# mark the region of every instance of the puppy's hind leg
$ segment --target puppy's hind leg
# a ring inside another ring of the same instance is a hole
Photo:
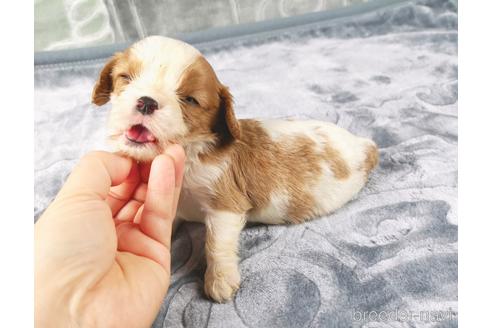
[[[205,220],[206,232],[206,241],[205,248],[207,263],[207,269],[205,275],[205,282],[204,289],[206,294],[214,300],[221,303],[230,300],[240,285],[240,275],[238,265],[238,245],[240,233],[245,224],[245,214],[236,213],[225,211],[213,211],[207,215]]]

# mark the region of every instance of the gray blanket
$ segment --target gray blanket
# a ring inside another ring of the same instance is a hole
[[[457,20],[455,4],[448,1],[411,1],[403,4],[352,17],[303,26],[261,36],[206,43],[199,45],[224,83],[229,86],[235,97],[237,117],[291,117],[317,119],[334,122],[356,134],[371,138],[380,146],[381,162],[364,189],[355,199],[332,215],[302,225],[282,226],[249,226],[241,234],[241,263],[242,285],[233,301],[226,304],[215,304],[204,297],[202,289],[205,264],[203,249],[204,229],[200,224],[183,224],[172,240],[172,283],[153,327],[457,327]],[[95,108],[89,104],[92,85],[103,61],[96,60],[67,65],[36,66],[35,74],[35,218],[39,216],[59,189],[71,168],[84,153],[92,149],[105,149],[105,122],[109,107]]]

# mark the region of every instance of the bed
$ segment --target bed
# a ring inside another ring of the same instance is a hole
[[[457,94],[457,5],[453,0],[416,1],[375,1],[343,10],[314,13],[287,19],[187,34],[179,36],[199,48],[211,63],[223,83],[229,86],[235,98],[237,117],[318,119],[333,122],[356,134],[374,139],[380,148],[380,164],[361,193],[343,208],[328,216],[300,225],[250,225],[242,232],[240,242],[242,285],[234,299],[227,304],[216,304],[204,297],[202,286],[205,267],[203,225],[184,223],[172,238],[172,284],[152,327],[456,327],[458,314],[457,267]],[[35,220],[39,217],[57,192],[73,166],[84,153],[94,149],[108,149],[105,143],[105,126],[109,105],[98,108],[90,104],[92,87],[99,71],[111,52],[126,46],[121,44],[104,47],[35,54]],[[397,310],[401,316],[390,318]]]

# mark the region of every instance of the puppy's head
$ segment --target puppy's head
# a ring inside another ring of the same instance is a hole
[[[219,82],[213,69],[199,51],[184,42],[154,35],[139,41],[123,52],[115,54],[106,64],[102,70],[93,90],[92,102],[100,106],[110,101],[112,106],[109,122],[109,133],[111,141],[117,150],[140,161],[149,161],[162,152],[170,143],[179,143],[184,146],[196,142],[214,142],[226,143],[240,138],[240,129],[232,108],[232,97],[227,88]]]

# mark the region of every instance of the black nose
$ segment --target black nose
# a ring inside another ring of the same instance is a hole
[[[145,97],[138,98],[136,107],[138,111],[144,115],[149,115],[153,113],[154,111],[158,109],[158,105],[157,101],[149,97],[143,96]]]

